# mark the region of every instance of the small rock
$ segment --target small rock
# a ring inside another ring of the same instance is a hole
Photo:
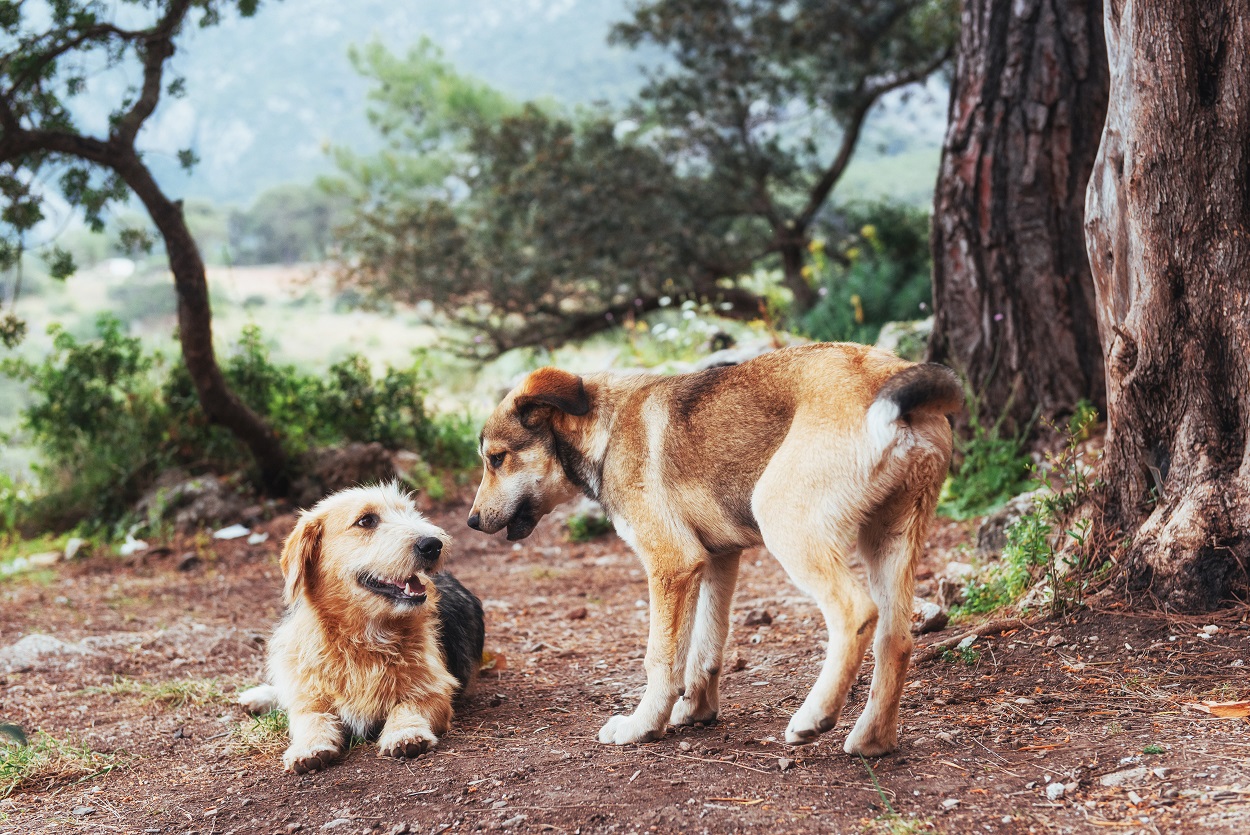
[[[921,747],[930,744],[931,740],[927,737],[923,736],[919,736],[912,741],[912,745],[916,747]]]
[[[1159,779],[1166,779],[1170,773],[1170,769],[1165,767],[1152,768],[1152,774]]]
[[[1061,799],[1065,793],[1065,785],[1061,783],[1057,782],[1050,783],[1046,788],[1046,797],[1052,802]]]
[[[332,830],[352,823],[352,820],[348,818],[337,818],[322,825],[321,830]]]
[[[792,768],[795,764],[795,760],[791,758],[779,758],[777,762],[780,771],[785,772]]]
[[[1066,639],[1061,634],[1055,633],[1048,638],[1045,645],[1049,648],[1057,647],[1065,643]]]
[[[412,830],[411,825],[407,822],[395,824],[381,835],[408,835]]]
[[[86,556],[87,551],[84,551],[84,547],[89,545],[88,541],[79,537],[72,537],[66,542],[64,554],[65,561],[72,561],[81,555]]]
[[[679,742],[677,747],[682,751],[687,752],[691,750],[692,746],[688,741],[683,740]]]
[[[252,546],[264,543],[269,539],[269,534],[266,532],[258,532],[256,533],[252,533],[246,540],[247,544]]]
[[[727,672],[738,672],[746,668],[747,664],[745,658],[740,655],[735,655],[728,668]]]
[[[952,810],[960,804],[960,800],[956,798],[946,798],[940,803],[945,810]]]
[[[953,737],[951,733],[944,731],[942,731],[935,734],[938,739],[949,743],[953,742]]]
[[[234,524],[218,530],[213,533],[213,538],[217,540],[232,540],[247,536],[251,533],[250,529],[240,524]]]
[[[582,620],[586,618],[588,614],[587,608],[583,606],[572,609],[564,617],[569,620]]]
[[[969,635],[957,644],[956,650],[964,650],[969,648],[978,640],[978,636],[974,635]]]
[[[1025,789],[1032,789],[1036,787],[1037,783],[1036,781],[1030,781],[1025,783]]]
[[[1215,625],[1206,625],[1201,629],[1206,635],[1210,636],[1214,635],[1219,632],[1219,627]]]
[[[43,552],[26,556],[27,564],[31,567],[50,567],[61,561],[62,557],[62,553],[58,551],[52,551],[48,552]]]
[[[90,815],[96,811],[93,807],[82,805],[73,808],[71,814],[76,817],[82,817]]]
[[[518,814],[518,815],[502,822],[501,826],[505,829],[511,828],[519,825],[528,819],[527,815],[523,814]]]
[[[119,556],[128,557],[138,552],[148,548],[148,544],[144,541],[134,539],[132,535],[127,533],[125,540],[122,545],[118,547]]]
[[[546,644],[542,642],[535,642],[527,647],[526,651],[530,653],[535,653],[540,652],[546,648]]]
[[[194,552],[187,552],[180,556],[176,564],[177,571],[185,572],[190,571],[199,566],[201,562],[200,557]]]
[[[1018,697],[1015,701],[1016,704],[1025,705],[1035,705],[1036,701],[1033,699],[1025,697]]]
[[[172,738],[177,739],[185,739],[190,737],[190,735],[186,733],[184,727],[180,726],[172,735]]]
[[[946,627],[949,621],[949,614],[938,604],[931,601],[925,601],[918,598],[913,608],[914,614],[912,628],[912,632],[916,634],[927,634],[940,631]]]
[[[1102,775],[1099,779],[1100,785],[1111,787],[1116,787],[1142,780],[1147,775],[1148,770],[1142,766],[1137,768],[1127,769]]]
[[[1142,800],[1141,796],[1134,791],[1130,790],[1128,793],[1128,797],[1131,804],[1136,806],[1142,804]]]
[[[747,612],[744,622],[744,625],[748,626],[765,625],[771,624],[773,619],[771,615],[767,610],[759,609],[754,609]]]

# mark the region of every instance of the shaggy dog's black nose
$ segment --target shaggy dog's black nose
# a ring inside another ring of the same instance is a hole
[[[474,530],[481,530],[481,521],[479,513],[474,513],[467,519],[467,525]]]
[[[432,537],[426,537],[419,540],[415,546],[418,553],[422,558],[429,560],[434,560],[439,556],[442,546],[442,542],[438,538]]]

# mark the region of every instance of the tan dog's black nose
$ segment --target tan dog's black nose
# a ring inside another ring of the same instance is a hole
[[[469,516],[467,521],[467,525],[474,530],[481,530],[481,521],[479,513],[476,512]]]

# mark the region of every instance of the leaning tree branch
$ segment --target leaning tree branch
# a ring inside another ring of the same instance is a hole
[[[140,128],[157,106],[161,93],[162,78],[166,60],[174,54],[173,36],[177,32],[190,9],[191,0],[175,0],[164,17],[144,38],[143,56],[144,68],[144,78],[141,94],[129,110],[118,120],[114,134],[128,144],[132,144]]]

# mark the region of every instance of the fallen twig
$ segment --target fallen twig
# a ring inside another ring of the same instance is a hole
[[[1002,632],[1009,629],[1022,627],[1026,625],[1026,621],[1020,618],[1008,618],[988,622],[970,631],[925,647],[913,657],[912,665],[916,665],[930,661],[942,654],[946,650],[951,649],[970,637],[980,638],[988,635]]]

